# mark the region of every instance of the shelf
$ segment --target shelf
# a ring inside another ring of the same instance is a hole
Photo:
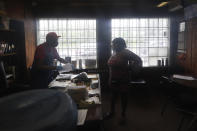
[[[4,61],[8,61],[12,63],[13,60],[15,60],[16,53],[8,53],[6,54],[0,54],[0,60]]]
[[[1,57],[13,56],[17,54],[15,53],[8,53],[6,54],[0,54],[0,58]]]
[[[4,29],[0,29],[0,33],[10,33],[8,32],[12,33],[16,31],[14,30],[10,30]]]

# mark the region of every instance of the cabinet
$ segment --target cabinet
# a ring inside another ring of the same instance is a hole
[[[0,56],[1,68],[4,68],[1,74],[1,82],[6,78],[6,74],[8,73],[12,73],[15,79],[13,80],[16,82],[20,82],[20,83],[25,80],[26,68],[25,46],[25,40],[24,23],[21,21],[14,20],[10,20],[9,25],[9,30],[6,30],[0,29]],[[3,86],[2,88],[4,88]]]

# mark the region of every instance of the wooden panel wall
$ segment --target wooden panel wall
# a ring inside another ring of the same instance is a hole
[[[193,18],[193,19],[187,21],[186,24],[186,49],[187,47],[186,53],[186,57],[184,65],[186,72],[191,74],[197,77],[197,18]]]
[[[34,56],[34,54],[36,46],[36,23],[33,15],[32,14],[31,6],[30,3],[26,3],[23,1],[19,0],[11,1],[13,0],[8,0],[5,2],[6,8],[7,16],[13,19],[19,20],[24,22],[25,30],[25,48],[24,52],[26,55],[26,67],[28,68],[32,65]]]
[[[32,65],[34,59],[34,55],[36,47],[36,21],[33,16],[32,14],[31,7],[29,7],[29,5],[24,6],[26,7],[25,10],[25,17],[24,21],[25,27],[25,37],[26,41],[25,39],[26,47],[26,64],[27,68],[30,68]]]

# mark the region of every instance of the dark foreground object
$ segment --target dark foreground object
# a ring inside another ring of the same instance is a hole
[[[3,131],[56,131],[60,131],[64,130],[67,131],[71,131],[76,129],[77,117],[77,109],[75,104],[72,100],[70,96],[62,92],[54,90],[46,89],[44,90],[38,90],[26,91],[19,93],[7,96],[0,99],[0,130]]]

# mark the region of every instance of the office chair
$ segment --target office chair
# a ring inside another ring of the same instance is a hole
[[[8,88],[8,83],[6,77],[6,75],[3,63],[4,62],[0,61],[0,97],[1,97],[7,94],[8,90],[7,92]]]
[[[3,89],[8,88],[8,83],[6,77],[6,75],[3,63],[4,62],[0,61],[0,81],[1,85],[0,83],[0,89]]]

